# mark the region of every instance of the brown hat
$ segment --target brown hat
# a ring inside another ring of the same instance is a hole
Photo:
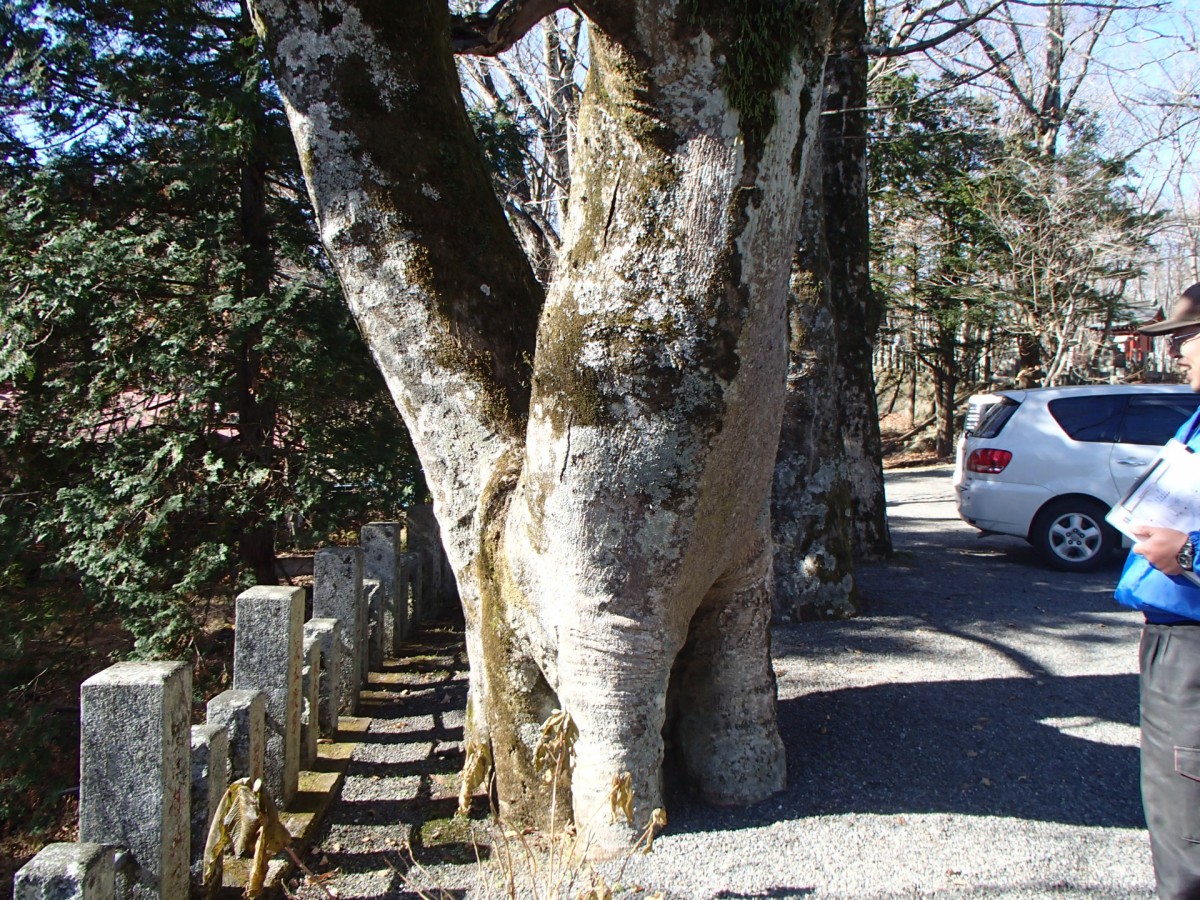
[[[1200,283],[1196,283],[1184,290],[1175,305],[1170,316],[1165,320],[1147,325],[1136,329],[1141,333],[1151,335],[1165,334],[1191,326],[1200,326]]]

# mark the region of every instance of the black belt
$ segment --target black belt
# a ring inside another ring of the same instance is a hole
[[[1157,621],[1146,615],[1145,620],[1147,624],[1151,624],[1163,626],[1200,626],[1200,621],[1185,619],[1179,619],[1171,621]]]

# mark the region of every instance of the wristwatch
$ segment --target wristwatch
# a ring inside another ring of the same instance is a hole
[[[1187,538],[1179,550],[1176,556],[1176,562],[1184,572],[1193,572],[1196,558],[1197,543],[1200,543],[1200,531],[1189,533]]]

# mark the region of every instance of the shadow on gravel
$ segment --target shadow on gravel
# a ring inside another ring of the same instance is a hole
[[[1138,789],[1138,748],[1094,740],[1101,733],[1109,740],[1126,738],[1137,720],[1135,675],[1034,679],[1025,678],[884,685],[813,694],[780,703],[781,733],[787,747],[791,787],[781,799],[784,813],[801,816],[849,813],[949,813],[998,816],[1089,826],[1138,827],[1143,823]]]
[[[928,474],[889,473],[889,486],[911,480],[912,488],[890,507],[929,503],[929,510],[891,520],[899,552],[886,563],[859,566],[856,576],[863,598],[863,615],[855,620],[783,625],[773,629],[773,654],[780,677],[779,727],[788,753],[789,786],[782,794],[748,809],[713,810],[690,796],[671,797],[672,831],[758,828],[776,821],[826,816],[933,814],[1000,817],[1090,827],[1142,828],[1137,740],[1138,690],[1136,674],[1112,674],[1114,654],[1135,666],[1138,616],[1116,605],[1111,595],[1123,561],[1118,558],[1093,573],[1069,574],[1048,570],[1025,542],[1015,538],[980,537],[957,518],[935,484],[925,497]],[[842,686],[834,673],[843,665],[861,680]],[[911,678],[872,677],[869,672],[900,672],[908,665]]]
[[[347,900],[405,900],[431,896],[461,898],[466,892],[457,890],[426,893],[410,890],[404,880],[411,864],[409,850],[423,865],[474,862],[476,851],[451,823],[456,822],[458,774],[462,765],[462,714],[467,698],[466,665],[461,624],[437,622],[426,625],[418,636],[406,644],[403,658],[385,660],[381,670],[373,673],[360,698],[358,714],[371,719],[370,730],[353,738],[358,745],[349,765],[341,796],[328,813],[319,846],[309,859],[314,870],[337,870],[348,879],[339,883],[339,896]],[[354,888],[365,882],[373,886],[365,893]]]
[[[1037,679],[1021,678],[880,685],[811,694],[779,702],[779,725],[788,755],[789,786],[783,793],[753,808],[717,811],[688,797],[672,798],[672,830],[710,831],[718,818],[723,828],[759,827],[775,821],[826,815],[932,813],[1007,817],[1095,827],[1142,827],[1137,747],[1115,743],[1129,738],[1137,721],[1135,675]]]

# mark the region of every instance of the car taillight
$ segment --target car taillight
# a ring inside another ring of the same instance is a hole
[[[986,474],[996,474],[1002,472],[1012,459],[1013,454],[1007,450],[988,448],[973,450],[966,462],[966,470]]]

